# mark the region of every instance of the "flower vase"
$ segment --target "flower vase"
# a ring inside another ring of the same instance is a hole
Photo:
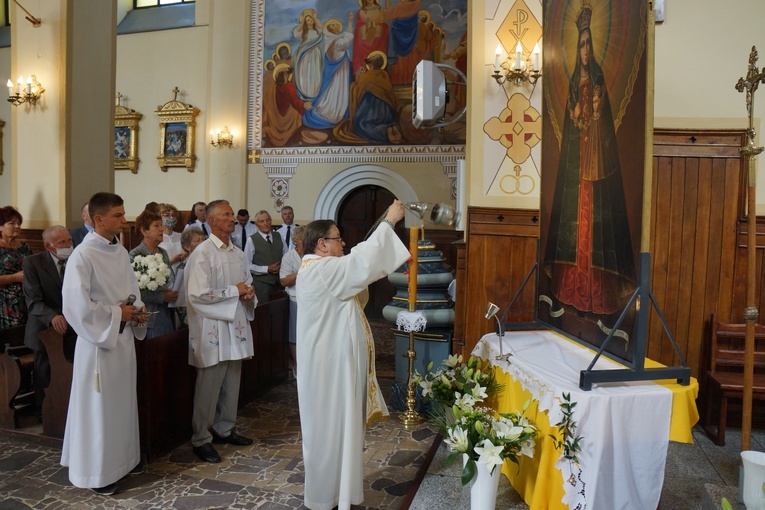
[[[471,510],[494,510],[496,506],[496,501],[502,466],[495,466],[493,473],[490,474],[485,465],[477,465],[476,474],[469,483],[471,495]],[[467,461],[467,455],[463,453],[463,468]]]

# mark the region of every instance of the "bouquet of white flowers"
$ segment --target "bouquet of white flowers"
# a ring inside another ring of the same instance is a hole
[[[490,363],[485,363],[480,358],[471,356],[465,364],[462,356],[451,355],[442,362],[447,368],[441,368],[433,372],[433,361],[427,367],[428,371],[424,376],[415,371],[414,382],[421,387],[423,397],[434,401],[443,406],[450,408],[459,397],[466,398],[477,397],[476,401],[480,401],[487,397],[500,391],[503,387],[495,382]]]
[[[468,455],[461,477],[464,486],[474,478],[478,465],[483,465],[491,474],[497,466],[501,467],[506,459],[518,464],[518,457],[523,456],[533,457],[537,429],[522,413],[496,413],[490,408],[476,406],[468,402],[459,401],[453,406],[454,422],[446,427],[448,436],[444,441],[452,452],[446,461],[447,465],[463,454]],[[530,403],[529,400],[524,407],[524,412]]]
[[[492,395],[500,392],[503,388],[495,381],[490,363],[485,364],[481,359],[471,356],[465,364],[462,356],[451,355],[443,363],[446,367],[433,372],[431,363],[425,376],[415,372],[414,381],[422,388],[422,397],[431,400],[436,404],[431,412],[431,422],[445,437],[445,442],[452,452],[445,462],[449,464],[464,454],[467,458],[462,474],[462,483],[467,484],[474,478],[478,464],[484,464],[490,473],[508,459],[518,465],[518,457],[523,455],[534,457],[534,439],[537,434],[537,428],[522,413],[496,413],[493,409],[480,405]],[[530,400],[524,407],[524,412],[529,405]]]
[[[134,257],[132,264],[138,283],[139,289],[144,290],[155,291],[167,284],[171,273],[170,269],[164,261],[161,252],[153,255],[138,255]]]

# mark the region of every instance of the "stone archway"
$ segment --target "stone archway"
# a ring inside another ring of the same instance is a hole
[[[405,203],[419,201],[416,193],[407,180],[397,173],[381,166],[364,164],[351,167],[340,172],[330,179],[321,191],[317,199],[314,211],[314,219],[332,219],[336,221],[339,208],[344,197],[353,190],[361,186],[370,185],[384,187]],[[419,220],[414,214],[407,212],[405,219],[406,226],[419,225]]]

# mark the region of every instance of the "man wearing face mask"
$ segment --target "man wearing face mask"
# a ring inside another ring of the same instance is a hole
[[[45,251],[35,254],[24,259],[23,266],[24,273],[22,286],[29,314],[25,332],[24,344],[34,351],[34,387],[38,408],[44,397],[44,390],[50,382],[50,366],[47,353],[38,334],[52,326],[61,335],[66,333],[68,324],[62,313],[62,285],[66,262],[73,249],[72,237],[64,226],[50,226],[42,234]]]

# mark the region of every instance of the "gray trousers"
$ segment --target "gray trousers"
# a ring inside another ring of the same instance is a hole
[[[193,435],[192,442],[194,448],[212,441],[211,427],[217,435],[224,437],[228,436],[235,424],[237,412],[241,373],[241,360],[222,361],[213,366],[202,368],[197,368],[197,376],[195,388],[192,422]]]

